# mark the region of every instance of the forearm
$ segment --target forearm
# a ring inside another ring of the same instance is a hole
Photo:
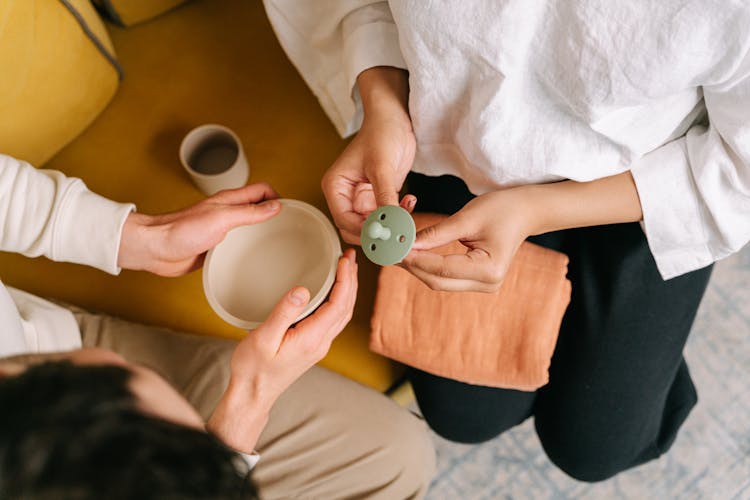
[[[363,71],[357,78],[357,84],[362,102],[365,120],[372,118],[386,118],[405,119],[410,122],[408,110],[408,96],[409,92],[408,79],[408,72],[394,67],[378,66]]]
[[[221,440],[228,446],[237,451],[248,454],[252,453],[260,435],[267,422],[273,401],[265,401],[251,396],[249,392],[230,383],[224,395],[206,424],[206,429]]]
[[[71,262],[92,266],[113,274],[118,272],[116,260],[118,238],[123,222],[134,205],[117,203],[91,192],[80,179],[66,177],[62,172],[48,170],[38,170],[27,163],[0,153],[0,250],[19,253],[31,257],[43,255],[55,261]]]
[[[563,229],[640,221],[642,217],[641,205],[632,174],[628,171],[623,173],[589,182],[566,181],[540,185],[524,186],[518,189],[523,191],[522,196],[532,215],[532,222],[530,226],[530,236]]]

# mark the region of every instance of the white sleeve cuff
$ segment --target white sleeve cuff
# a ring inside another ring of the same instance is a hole
[[[387,2],[383,0],[363,0],[344,2],[297,2],[281,0],[264,0],[267,14],[282,46],[300,74],[318,99],[322,107],[342,137],[346,137],[358,131],[362,121],[362,111],[356,86],[356,77],[366,69],[378,66],[390,66],[405,69],[406,65],[400,50],[398,32]]]
[[[681,138],[665,145],[644,156],[632,166],[631,170],[637,189],[643,213],[643,227],[652,253],[661,276],[666,280],[709,265],[715,260],[709,247],[707,234],[703,225],[702,208],[687,156],[685,139]]]
[[[398,32],[395,24],[387,22],[376,22],[358,26],[344,41],[343,54],[347,86],[352,96],[356,85],[356,80],[359,74],[367,69],[379,66],[387,66],[406,69],[406,65],[400,50]]]
[[[242,458],[247,465],[248,469],[251,470],[256,466],[260,459],[260,455],[254,451],[250,454],[243,453],[241,452],[237,452]]]
[[[82,181],[77,180],[69,186],[60,205],[59,217],[54,226],[51,256],[52,260],[88,265],[112,274],[119,274],[120,270],[117,264],[122,229],[127,217],[136,207],[132,204],[124,204],[111,201],[88,190]]]
[[[388,22],[375,22],[359,26],[344,40],[343,53],[343,69],[325,84],[327,98],[319,99],[326,110],[336,107],[336,113],[327,112],[342,137],[347,137],[355,133],[362,126],[363,112],[356,81],[360,73],[367,69],[379,66],[386,66],[407,69],[399,48],[397,27],[393,24]]]

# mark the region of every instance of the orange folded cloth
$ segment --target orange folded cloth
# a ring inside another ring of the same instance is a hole
[[[563,316],[570,300],[571,284],[566,277],[568,260],[567,255],[524,241],[517,252],[499,291],[495,293],[433,291],[404,269],[393,266],[384,267],[380,273],[371,326],[370,350],[429,373],[476,385],[532,391],[546,384],[549,377],[548,370]],[[440,222],[444,216],[429,214],[414,214],[418,229]],[[440,254],[465,253],[466,249],[459,241],[434,250]]]

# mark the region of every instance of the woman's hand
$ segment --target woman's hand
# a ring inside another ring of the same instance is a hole
[[[415,149],[415,141],[411,126],[392,120],[382,120],[370,119],[365,122],[357,135],[325,174],[322,181],[322,188],[335,223],[339,229],[344,240],[351,244],[359,244],[361,227],[367,216],[380,205],[398,205],[398,193],[411,167]],[[413,210],[415,200],[414,196],[405,196],[400,205],[407,210]]]
[[[529,236],[570,228],[639,221],[643,216],[636,187],[630,172],[626,172],[585,183],[570,181],[517,187],[485,194],[474,199],[452,216],[437,224],[419,232],[412,250],[401,264],[434,290],[494,292],[501,286],[512,259],[521,243]],[[442,256],[429,250],[457,240],[467,247],[467,253]]]
[[[354,249],[349,249],[339,261],[336,280],[328,300],[314,314],[291,326],[309,301],[309,293],[304,287],[295,287],[277,304],[267,320],[238,344],[232,355],[230,383],[214,413],[209,420],[207,428],[235,450],[250,453],[265,423],[272,405],[288,386],[326,355],[333,340],[351,319],[357,292],[357,267]]]
[[[400,264],[434,290],[494,292],[500,288],[511,261],[522,241],[531,234],[533,223],[532,213],[528,208],[521,189],[511,189],[486,194],[473,199],[457,213],[435,225],[420,230],[410,253]],[[467,253],[442,256],[429,250],[457,240],[467,247]]]
[[[358,244],[362,225],[366,217],[378,206],[399,204],[398,194],[411,167],[416,149],[416,142],[407,108],[408,86],[406,72],[394,68],[376,67],[365,71],[357,78],[364,109],[364,120],[360,131],[323,177],[322,187],[335,223],[341,232],[343,239],[349,243]],[[401,206],[412,211],[416,200],[413,196],[406,196],[401,202]]]
[[[153,216],[135,213],[129,215],[123,227],[118,256],[118,265],[124,269],[145,270],[163,276],[181,276],[201,266],[206,252],[222,241],[228,231],[236,227],[266,221],[280,212],[281,204],[275,200],[279,195],[266,183],[258,183],[235,189],[222,191],[188,208],[168,214]]]

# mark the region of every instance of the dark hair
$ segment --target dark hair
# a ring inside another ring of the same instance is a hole
[[[48,362],[28,368],[22,375],[0,379],[0,498],[47,499],[208,499],[257,498],[242,458],[207,433],[144,414],[137,409],[135,399],[127,385],[131,372],[119,366],[80,366],[65,362]]]

